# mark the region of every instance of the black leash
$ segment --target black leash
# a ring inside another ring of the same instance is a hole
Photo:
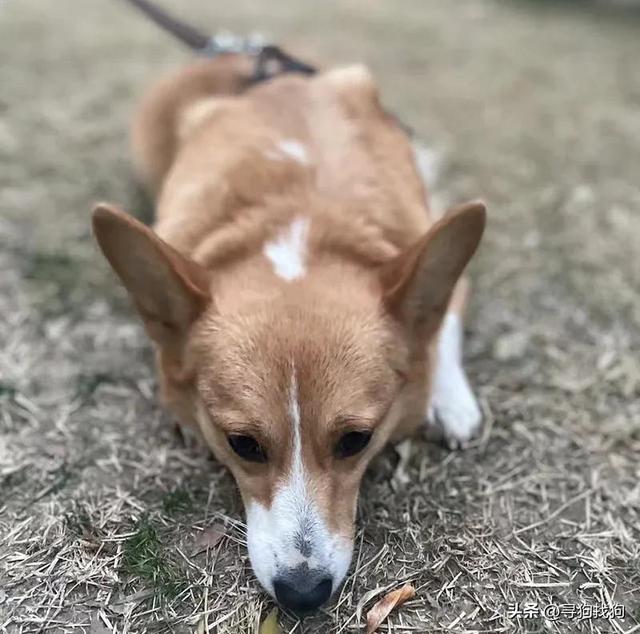
[[[149,0],[126,0],[134,6],[164,30],[200,55],[211,57],[227,53],[242,53],[253,55],[257,61],[252,82],[255,83],[265,81],[284,73],[299,73],[311,76],[317,72],[316,68],[289,55],[276,45],[264,43],[261,38],[255,36],[244,38],[237,37],[228,33],[222,33],[213,36],[209,36],[190,25],[176,18]]]

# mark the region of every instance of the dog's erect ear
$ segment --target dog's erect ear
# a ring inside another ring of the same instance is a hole
[[[94,234],[103,253],[129,293],[144,321],[151,338],[161,344],[171,343],[182,336],[211,300],[208,273],[202,266],[184,256],[161,239],[148,227],[112,205],[100,204],[93,211],[93,226]]]
[[[456,283],[479,244],[486,222],[486,211],[483,202],[473,201],[461,205],[449,211],[443,218],[433,225],[427,233],[411,247],[383,266],[381,273],[383,289],[383,301],[388,312],[412,331],[424,335],[429,335],[437,329],[446,310]]]

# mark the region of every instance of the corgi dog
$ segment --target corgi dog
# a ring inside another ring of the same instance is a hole
[[[100,248],[127,291],[155,347],[162,400],[182,424],[196,428],[217,459],[233,473],[246,511],[248,555],[260,584],[284,606],[298,612],[312,611],[327,602],[343,581],[351,562],[359,484],[369,462],[385,445],[416,433],[426,425],[439,425],[450,447],[464,447],[480,429],[481,413],[462,366],[462,316],[469,288],[462,273],[478,246],[485,226],[485,207],[480,201],[467,202],[434,219],[410,137],[381,105],[375,81],[364,66],[352,66],[309,74],[287,73],[253,84],[253,56],[236,52],[194,62],[157,83],[142,100],[133,121],[131,138],[135,169],[155,198],[155,220],[152,229],[111,204],[99,204],[93,212],[93,230]]]

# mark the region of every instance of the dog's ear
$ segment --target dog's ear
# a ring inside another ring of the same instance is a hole
[[[157,236],[151,229],[114,206],[100,203],[93,211],[93,230],[100,248],[127,290],[144,322],[150,337],[160,344],[169,344],[180,340],[189,327],[211,301],[209,275],[203,267],[181,254]]]
[[[414,333],[427,337],[437,329],[446,310],[456,283],[477,248],[484,230],[486,215],[485,205],[481,202],[473,201],[461,205],[451,210],[411,247],[383,266],[381,272],[384,305],[389,313]]]

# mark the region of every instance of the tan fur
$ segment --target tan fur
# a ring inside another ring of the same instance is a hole
[[[131,132],[136,168],[157,197],[155,236],[132,219],[105,206],[96,212],[95,229],[100,245],[131,294],[157,347],[163,399],[185,423],[199,425],[214,454],[232,470],[246,504],[254,500],[268,508],[278,484],[291,468],[292,431],[286,404],[292,366],[299,385],[304,464],[326,521],[339,534],[351,538],[360,478],[372,456],[388,441],[415,432],[425,418],[436,335],[456,283],[478,243],[484,226],[484,208],[479,204],[464,205],[433,225],[408,139],[381,106],[374,81],[364,67],[332,70],[314,77],[286,76],[245,90],[251,64],[244,56],[226,56],[198,63],[162,81],[143,101]],[[299,216],[310,220],[305,246],[305,275],[289,281],[277,276],[262,248]],[[229,448],[228,433],[247,433],[257,438],[269,456],[268,465],[245,463]],[[332,451],[344,431],[363,428],[376,431],[370,444],[359,456],[342,461]],[[294,140],[305,149],[304,161],[277,154],[282,140]],[[462,311],[467,288],[460,286],[453,299],[454,310]]]

